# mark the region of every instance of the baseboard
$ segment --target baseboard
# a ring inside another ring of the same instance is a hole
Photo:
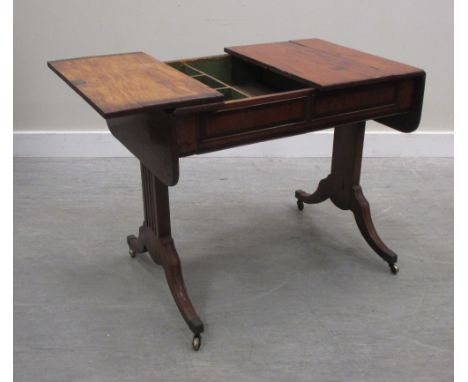
[[[94,132],[81,131],[77,132],[14,132],[14,157],[128,157],[132,155],[108,132]],[[365,140],[364,156],[371,157],[454,157],[454,134],[449,132],[439,133],[418,132],[411,134],[406,134],[390,132],[367,132]],[[308,134],[260,143],[201,155],[211,157],[329,157],[331,153],[333,135],[331,131]]]

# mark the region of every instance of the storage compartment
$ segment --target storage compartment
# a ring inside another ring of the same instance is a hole
[[[215,102],[202,105],[176,108],[173,113],[177,120],[177,137],[180,149],[179,156],[198,154],[317,130],[379,118],[393,127],[406,123],[410,128],[419,121],[420,106],[414,101],[418,78],[393,78],[365,83],[356,83],[352,80],[349,86],[335,87],[322,87],[314,85],[307,81],[290,77],[290,70],[283,67],[280,71],[268,65],[269,55],[264,63],[248,61],[232,55],[217,56],[183,60],[165,63],[188,76],[199,81],[224,95],[224,102]],[[344,67],[339,67],[340,59],[335,57],[326,64],[334,69],[344,71]],[[298,70],[302,68],[294,59],[288,57],[287,63]],[[305,66],[309,73],[323,71],[323,67]],[[411,116],[412,109],[416,109],[415,113],[416,117]]]
[[[169,62],[167,64],[195,79],[220,92],[224,95],[226,100],[233,100],[293,90],[303,89],[309,87],[304,84],[282,76],[262,67],[251,64],[230,55],[219,56]]]

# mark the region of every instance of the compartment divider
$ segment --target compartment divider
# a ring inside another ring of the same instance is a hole
[[[240,94],[245,97],[250,97],[250,95],[249,94],[244,92],[239,89],[224,82],[196,68],[185,62],[182,63],[190,69],[204,75],[209,78],[223,85],[222,88],[228,88],[235,92]]]

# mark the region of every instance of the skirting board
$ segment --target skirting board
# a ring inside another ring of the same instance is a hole
[[[93,132],[82,131],[78,132],[14,132],[14,157],[128,157],[132,155],[108,132]],[[371,157],[453,157],[454,133],[433,133],[419,132],[408,134],[389,132],[368,132],[365,137],[364,156]],[[199,156],[212,157],[327,157],[331,156],[333,136],[332,131],[307,134],[214,152]]]

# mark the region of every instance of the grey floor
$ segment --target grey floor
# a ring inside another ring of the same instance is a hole
[[[350,213],[336,209],[329,201],[298,212],[292,193],[297,187],[313,191],[318,181],[328,173],[329,159],[183,159],[180,184],[171,190],[173,231],[191,298],[205,324],[202,349],[198,353],[191,351],[191,335],[173,302],[162,271],[145,255],[130,259],[124,237],[136,231],[142,220],[139,167],[135,159],[16,159],[14,170],[14,353],[15,382],[128,381],[412,381],[452,381],[453,372],[453,161],[449,159],[365,159],[361,184],[371,205],[375,223],[384,241],[400,255],[400,273],[395,277],[363,240]]]

